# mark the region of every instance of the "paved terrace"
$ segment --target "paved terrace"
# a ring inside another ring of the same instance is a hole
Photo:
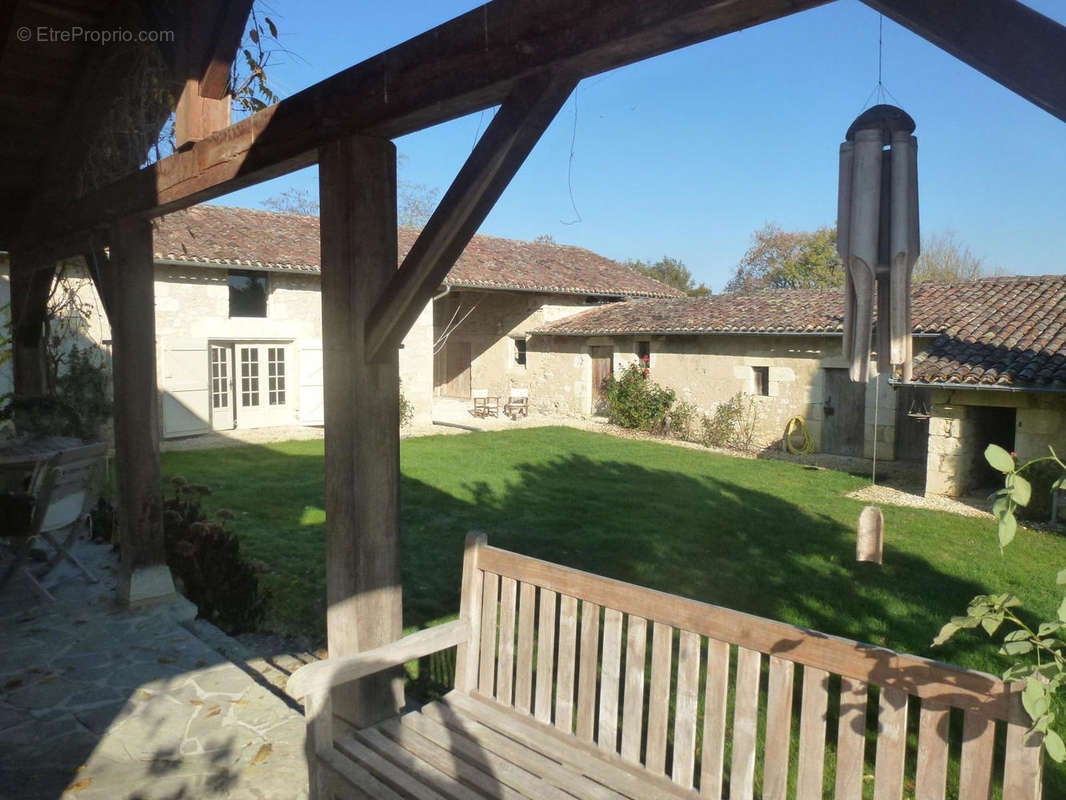
[[[304,723],[298,707],[249,668],[243,669],[220,652],[239,653],[240,646],[211,626],[190,621],[196,610],[187,602],[135,612],[120,610],[113,605],[115,558],[108,546],[79,543],[77,552],[104,576],[100,584],[91,584],[64,565],[53,572],[48,585],[59,601],[56,605],[42,603],[27,582],[16,576],[0,596],[0,636],[4,654],[0,664],[0,800],[190,800],[201,798],[306,799],[307,772],[304,754]]]

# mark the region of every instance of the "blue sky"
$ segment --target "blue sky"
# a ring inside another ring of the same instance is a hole
[[[850,122],[862,111],[877,83],[878,14],[855,0],[841,1],[582,81],[483,225],[480,232],[523,240],[550,233],[558,242],[583,246],[614,259],[680,257],[697,278],[719,291],[750,244],[751,232],[771,221],[789,230],[812,229],[835,221],[838,147]],[[1066,272],[1066,124],[886,18],[884,25],[883,84],[918,125],[921,224],[924,234],[951,231],[976,254],[1009,273],[1040,274]],[[381,3],[267,1],[268,13],[278,24],[283,48],[268,71],[275,89],[284,97],[478,5],[450,0]],[[445,190],[491,116],[489,110],[398,139],[402,179]],[[316,189],[316,167],[220,198],[217,202],[252,207],[290,187]],[[1066,5],[1059,0],[1030,0],[1030,6],[1066,24]]]

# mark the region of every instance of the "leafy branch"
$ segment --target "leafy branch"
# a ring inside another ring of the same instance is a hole
[[[1066,681],[1066,645],[1060,632],[1066,630],[1066,596],[1061,603],[1055,619],[1039,623],[1035,630],[1013,611],[1022,603],[1013,593],[978,595],[969,604],[966,615],[954,617],[943,626],[931,645],[942,646],[961,630],[981,628],[991,637],[1005,624],[1010,629],[1003,637],[999,653],[1014,658],[1014,663],[1002,674],[1005,681],[1025,681],[1021,702],[1033,722],[1028,734],[1039,732],[1044,735],[1044,746],[1049,756],[1058,762],[1066,761],[1066,746],[1060,734],[1051,728],[1056,718],[1051,701]],[[1049,456],[1033,459],[1018,467],[1015,455],[992,443],[983,454],[990,465],[1004,474],[1004,487],[994,493],[993,513],[998,520],[998,538],[1001,551],[1014,540],[1017,529],[1016,508],[1028,505],[1032,495],[1032,485],[1020,473],[1040,462],[1055,462],[1065,471],[1052,485],[1052,491],[1066,487],[1066,465],[1049,446]],[[1057,585],[1066,587],[1066,568],[1057,574]]]

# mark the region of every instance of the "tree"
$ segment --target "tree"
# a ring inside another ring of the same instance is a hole
[[[423,227],[435,208],[438,190],[423,185],[400,180],[397,185],[397,221],[400,226]],[[263,207],[279,212],[318,216],[320,209],[317,191],[292,187],[277,195],[267,198],[260,203]]]
[[[969,247],[957,241],[955,233],[949,230],[923,237],[921,252],[914,268],[913,282],[932,281],[956,282],[1003,274],[1000,268],[990,268],[985,265],[983,259],[973,254]]]
[[[280,195],[272,196],[260,202],[262,206],[276,212],[291,213],[313,216],[317,216],[320,210],[320,206],[317,195],[306,189],[299,189],[294,187],[283,191]]]
[[[659,262],[649,263],[639,260],[629,260],[623,263],[642,274],[685,292],[689,296],[698,297],[710,295],[713,291],[703,283],[696,284],[690,272],[682,261],[665,255]]]
[[[769,223],[752,234],[752,242],[725,288],[727,293],[745,293],[767,288],[800,288],[815,289],[843,287],[845,280],[843,263],[836,250],[837,237],[835,227],[823,227],[811,232],[786,232],[774,223]]]

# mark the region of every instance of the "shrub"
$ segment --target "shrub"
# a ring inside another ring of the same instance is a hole
[[[401,382],[399,394],[399,419],[400,427],[404,428],[408,426],[412,420],[414,415],[414,411],[413,404],[408,400],[403,392]]]
[[[1027,471],[1026,476],[1031,486],[1031,496],[1028,504],[1019,506],[1016,513],[1018,518],[1039,522],[1046,522],[1050,519],[1053,492],[1052,485],[1063,476],[1063,471],[1054,461],[1041,461],[1033,464]]]
[[[697,429],[697,420],[702,419],[695,405],[684,401],[679,401],[668,411],[666,423],[669,435],[674,438],[686,441],[697,441],[701,438]]]
[[[80,347],[75,345],[64,355],[64,369],[55,378],[55,392],[40,396],[28,396],[6,395],[0,413],[0,420],[12,420],[19,435],[40,435],[69,436],[89,441],[99,438],[99,428],[111,417],[110,376],[101,358],[90,346]]]
[[[674,391],[658,385],[650,379],[650,371],[645,362],[636,362],[627,367],[619,377],[609,374],[604,381],[607,417],[609,421],[622,427],[647,431],[661,432],[665,430],[667,414],[674,402],[676,396]]]
[[[203,510],[200,497],[210,493],[209,487],[185,482],[184,478],[176,477],[170,480],[175,492],[173,497],[164,499],[164,537],[168,564],[187,597],[198,606],[199,615],[231,634],[254,629],[264,618],[266,594],[260,590],[255,568],[241,556],[238,538],[225,528],[221,519],[232,518],[232,512],[218,511],[219,520],[211,520]]]
[[[725,447],[741,450],[750,449],[755,430],[757,412],[753,398],[742,393],[737,393],[729,401],[719,404],[712,415],[703,418],[703,445],[715,447]]]

